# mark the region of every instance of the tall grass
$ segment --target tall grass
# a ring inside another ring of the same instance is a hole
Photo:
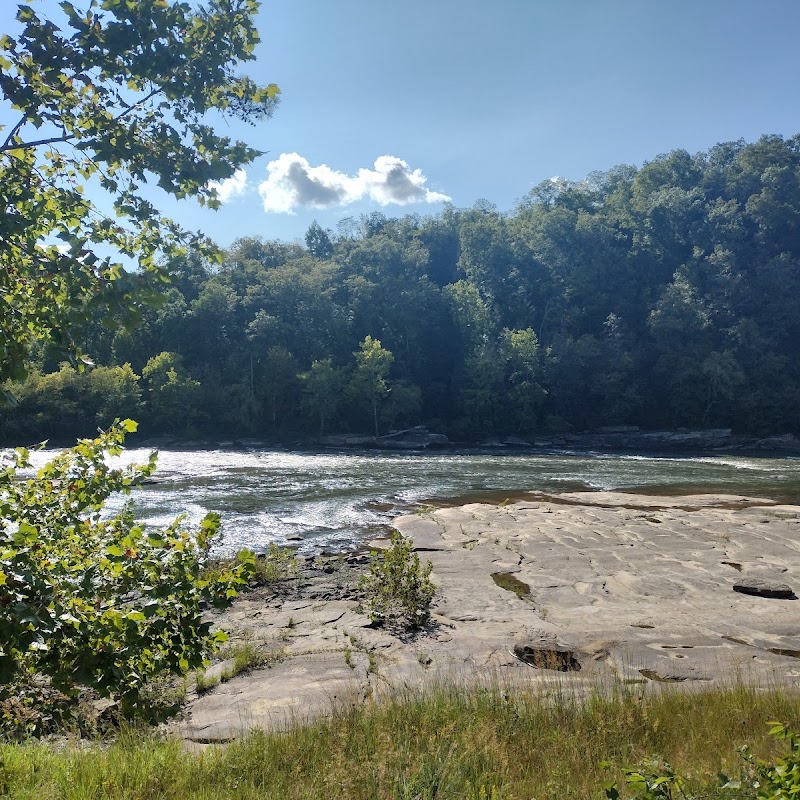
[[[493,797],[573,799],[600,798],[600,782],[620,777],[619,768],[653,754],[667,759],[688,779],[693,791],[712,792],[719,769],[735,774],[740,763],[735,748],[748,743],[758,755],[769,757],[779,745],[767,738],[767,720],[779,719],[793,724],[800,720],[800,694],[775,690],[764,692],[743,687],[695,692],[669,690],[643,695],[639,687],[621,688],[581,700],[567,691],[536,695],[498,687],[464,690],[445,686],[420,697],[395,697],[367,707],[338,712],[330,719],[276,733],[252,733],[241,741],[194,755],[185,751],[180,742],[128,732],[110,747],[56,749],[46,745],[8,745],[0,748],[0,796],[40,800],[101,798],[165,800],[271,798],[412,799]],[[611,760],[618,768],[609,772],[599,764]]]

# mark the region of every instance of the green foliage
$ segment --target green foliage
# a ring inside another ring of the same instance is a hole
[[[255,557],[253,578],[258,584],[273,584],[287,581],[297,577],[299,566],[297,557],[292,549],[270,543],[266,552],[259,554]],[[245,555],[244,558],[249,562],[249,556]],[[236,558],[242,558],[241,554]]]
[[[726,774],[719,773],[719,787],[714,796],[721,798],[729,797],[733,800],[796,800],[800,795],[800,735],[780,722],[770,722],[769,735],[778,740],[787,741],[789,752],[772,760],[755,759],[747,745],[739,749],[749,769],[743,779],[731,779]],[[626,787],[635,794],[630,795],[630,800],[700,800],[708,795],[698,795],[688,789],[687,781],[677,774],[667,761],[655,759],[644,760],[637,768],[623,768]],[[617,800],[621,797],[615,782],[604,784],[605,795],[608,800]]]
[[[651,759],[643,762],[636,769],[624,768],[625,782],[627,788],[635,793],[631,796],[631,800],[677,800],[682,797],[688,799],[688,795],[684,792],[685,784],[684,780],[676,774],[668,762]],[[605,795],[608,800],[619,800],[620,795],[615,783],[605,785]]]
[[[320,719],[300,720],[283,730],[248,733],[223,747],[210,747],[198,758],[179,738],[145,736],[140,730],[124,731],[114,742],[91,746],[67,742],[0,745],[0,794],[16,798],[163,800],[257,800],[393,800],[405,796],[425,800],[594,800],[602,795],[603,758],[628,759],[656,750],[691,773],[694,794],[710,799],[745,800],[737,791],[715,789],[718,769],[742,742],[748,740],[755,751],[767,757],[773,742],[766,740],[764,720],[779,711],[795,719],[800,706],[798,694],[737,689],[633,695],[615,693],[602,699],[587,699],[585,692],[509,692],[509,687],[482,682],[478,687],[452,682],[424,691],[394,692],[379,702],[344,708]]]
[[[380,341],[369,335],[359,344],[359,349],[354,354],[356,361],[356,368],[351,385],[351,392],[354,398],[365,400],[372,410],[373,416],[375,436],[379,436],[378,419],[378,404],[389,392],[389,387],[386,378],[394,360],[393,354],[382,346]]]
[[[181,355],[186,374],[199,383],[191,428],[218,433],[284,437],[296,433],[384,431],[387,426],[421,424],[463,440],[587,430],[609,425],[647,428],[718,427],[753,434],[800,431],[800,362],[795,355],[800,333],[800,240],[795,233],[800,215],[800,137],[765,136],[754,143],[732,142],[692,156],[679,150],[638,167],[622,166],[579,182],[549,181],[535,188],[516,210],[502,214],[486,203],[428,218],[370,216],[335,238],[313,225],[305,247],[249,237],[234,243],[219,265],[198,249],[167,262],[175,281],[159,309],[146,310],[137,329],[111,335],[99,313],[80,344],[104,365],[128,363],[137,374],[162,351]],[[41,385],[80,414],[68,375]],[[9,442],[25,436],[28,410],[8,411],[4,434]],[[177,419],[148,414],[148,425],[168,431],[183,430],[187,423],[176,406]],[[59,372],[59,358],[43,347],[35,364],[42,377]],[[119,278],[122,283],[147,285],[146,272]],[[8,383],[7,390],[22,396],[25,389]],[[55,399],[45,415],[56,415]]]
[[[301,404],[309,415],[319,420],[319,431],[320,435],[324,434],[326,422],[335,416],[342,402],[342,392],[344,384],[344,377],[343,370],[334,366],[331,358],[313,361],[310,370],[299,375],[302,386]]]
[[[183,367],[182,358],[178,353],[162,352],[148,361],[141,373],[147,390],[146,399],[149,415],[155,429],[178,431],[186,431],[196,419],[200,395],[200,383],[193,379]]]
[[[418,554],[413,552],[413,541],[404,538],[399,532],[394,532],[388,549],[379,552],[373,560],[369,574],[362,576],[359,587],[366,597],[366,607],[371,621],[410,628],[421,628],[429,619],[436,588],[430,579],[433,564],[429,561],[422,567]]]
[[[209,578],[203,574],[219,532],[219,516],[208,514],[197,531],[190,530],[180,518],[164,530],[153,530],[135,521],[129,507],[111,514],[104,507],[112,493],[127,493],[155,470],[155,454],[145,466],[112,467],[107,459],[120,455],[125,434],[136,430],[136,424],[127,419],[92,440],[83,440],[42,467],[33,478],[19,473],[28,466],[28,453],[20,448],[0,474],[0,673],[2,696],[14,695],[14,680],[37,675],[46,677],[53,689],[75,698],[81,685],[121,701],[124,714],[138,711],[146,683],[163,674],[179,675],[202,665],[225,635],[212,632],[201,611],[206,605],[225,608],[250,579],[254,558],[244,556],[236,565]]]
[[[392,381],[390,392],[381,412],[380,417],[386,429],[390,430],[405,424],[413,424],[418,420],[421,409],[421,391],[420,387],[406,380]]]
[[[252,551],[247,549],[240,550],[232,558],[215,558],[209,561],[204,567],[203,576],[206,580],[214,581],[227,574],[232,569],[246,569],[250,577],[251,584],[260,586],[283,583],[298,577],[299,561],[293,549],[270,543],[266,552],[256,554]]]
[[[70,1],[51,6],[49,17],[29,3],[18,5],[15,36],[0,36],[0,101],[5,118],[14,120],[0,140],[0,242],[0,379],[24,377],[33,344],[44,340],[82,363],[80,332],[96,319],[129,321],[163,281],[164,271],[158,264],[160,256],[178,254],[187,242],[210,253],[213,249],[203,237],[191,236],[160,215],[143,186],[151,182],[176,199],[192,196],[213,207],[219,205],[213,182],[230,177],[238,166],[254,159],[259,152],[214,132],[205,119],[209,110],[251,121],[270,115],[279,89],[272,84],[263,88],[237,73],[240,62],[251,60],[259,40],[253,22],[258,6],[256,0],[211,0],[205,8],[164,0],[137,3],[120,0],[93,0],[80,9]],[[109,214],[83,190],[88,185],[109,192],[113,211]],[[140,274],[127,274],[121,259],[135,260]],[[97,245],[107,246],[114,256],[97,255]]]
[[[309,227],[305,236],[306,247],[311,255],[319,259],[324,259],[328,258],[332,255],[334,250],[329,231],[324,230],[315,220]]]
[[[292,353],[286,348],[282,346],[273,346],[268,348],[266,352],[261,359],[262,373],[260,392],[264,399],[264,406],[268,411],[273,430],[277,428],[280,412],[291,406],[291,398],[297,383],[298,365]]]
[[[210,674],[204,669],[197,670],[195,674],[195,687],[197,692],[201,694],[209,691],[221,683],[224,683],[241,674],[278,662],[284,658],[284,651],[280,649],[272,649],[268,650],[249,639],[245,639],[235,643],[231,643],[222,648],[219,654],[219,658],[228,663],[223,667]]]
[[[759,800],[796,800],[800,795],[800,734],[780,722],[771,722],[770,736],[787,743],[789,751],[772,762],[754,758],[748,748],[743,748],[743,757],[754,768],[755,776],[751,783],[756,792],[755,797]]]
[[[143,409],[139,379],[127,362],[121,366],[92,368],[80,372],[65,363],[58,371],[44,375],[35,370],[30,372],[23,383],[15,386],[13,390],[17,403],[14,409],[0,407],[0,428],[4,419],[12,419],[17,440],[37,441],[46,438],[73,438],[77,435],[93,434],[98,428],[108,428],[118,417],[135,417]]]

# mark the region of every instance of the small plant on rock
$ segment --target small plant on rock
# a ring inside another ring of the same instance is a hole
[[[432,565],[429,560],[423,567],[418,555],[413,552],[413,542],[394,531],[389,548],[376,554],[371,565],[369,574],[362,576],[358,586],[365,596],[365,605],[370,618],[373,622],[411,628],[420,628],[428,621],[436,588],[430,579]]]
[[[257,556],[255,560],[255,569],[254,580],[261,585],[268,585],[288,581],[296,577],[298,573],[299,563],[295,552],[289,548],[270,543],[267,551]]]

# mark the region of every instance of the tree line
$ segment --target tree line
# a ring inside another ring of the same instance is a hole
[[[446,208],[437,216],[389,218],[379,212],[342,221],[334,232],[312,223],[302,244],[243,237],[226,250],[219,265],[199,250],[172,258],[165,266],[173,281],[135,327],[122,331],[96,322],[88,328],[82,346],[98,366],[81,371],[60,364],[43,344],[25,381],[5,385],[19,402],[0,411],[0,434],[6,441],[83,435],[123,414],[141,418],[144,434],[309,437],[332,431],[379,432],[420,422],[460,440],[499,434],[531,435],[632,424],[645,428],[730,427],[742,433],[800,431],[800,138],[772,135],[751,143],[729,141],[693,156],[680,149],[637,167],[622,165],[577,182],[553,178],[538,185],[508,214],[481,200],[469,209]]]

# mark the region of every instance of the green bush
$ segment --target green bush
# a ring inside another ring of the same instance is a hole
[[[754,759],[747,748],[742,748],[742,754],[748,764],[752,766],[753,774],[750,784],[756,792],[754,796],[759,800],[795,800],[800,797],[800,733],[792,730],[778,722],[771,722],[770,735],[777,739],[786,741],[789,746],[789,752],[772,763]]]
[[[413,542],[395,531],[388,549],[377,554],[371,565],[369,574],[362,576],[359,587],[365,595],[367,611],[372,621],[382,624],[386,623],[411,628],[420,628],[428,621],[436,587],[430,580],[432,565],[429,560],[423,567],[417,554],[413,552]]]
[[[201,666],[226,635],[212,632],[202,613],[205,606],[226,607],[253,573],[253,558],[243,557],[234,565],[207,578],[205,569],[219,532],[219,515],[208,514],[196,531],[188,529],[181,517],[164,530],[152,530],[136,522],[129,507],[110,515],[103,506],[112,493],[127,493],[155,470],[155,454],[147,465],[110,468],[106,457],[120,455],[126,433],[136,430],[136,424],[127,419],[92,440],[83,440],[48,463],[33,477],[24,479],[19,470],[29,467],[28,452],[20,448],[0,474],[0,702],[14,700],[17,685],[37,682],[66,697],[77,699],[83,686],[119,701],[123,715],[131,716],[142,710],[142,692],[149,682],[162,675],[183,673]]]
[[[771,722],[770,736],[788,742],[789,752],[770,761],[754,759],[748,747],[739,748],[747,767],[743,778],[733,779],[721,773],[718,787],[714,797],[736,800],[797,800],[800,796],[800,735],[780,722]],[[677,774],[668,762],[650,758],[634,769],[628,768],[623,769],[626,787],[633,792],[629,800],[703,800],[709,796],[689,793],[686,780]],[[619,800],[620,795],[616,782],[604,785],[606,800]]]

